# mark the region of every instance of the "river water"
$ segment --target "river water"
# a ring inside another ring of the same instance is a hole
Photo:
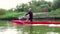
[[[38,24],[38,25],[33,25],[33,29],[32,30],[30,30],[30,26],[21,25],[22,26],[12,25],[11,21],[2,21],[0,20],[0,34],[30,34],[30,31],[32,31],[33,34],[60,34],[60,30],[59,29],[60,29],[60,25],[57,25],[57,26],[52,24],[52,25],[47,26],[47,25],[43,25],[41,24],[41,25]],[[57,26],[59,26],[58,28]],[[55,27],[56,26],[56,27]]]

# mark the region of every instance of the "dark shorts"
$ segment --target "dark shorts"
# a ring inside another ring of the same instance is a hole
[[[29,18],[29,19],[32,23],[33,19],[33,18]]]

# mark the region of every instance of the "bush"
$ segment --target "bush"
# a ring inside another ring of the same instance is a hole
[[[4,15],[0,15],[0,18],[12,18],[20,16],[26,13],[27,12],[11,12],[13,13],[8,13]]]
[[[6,14],[7,10],[3,9],[0,9],[0,15],[2,15]]]
[[[60,14],[60,9],[55,9],[57,10],[52,10],[52,11],[48,13],[52,15],[56,14]]]

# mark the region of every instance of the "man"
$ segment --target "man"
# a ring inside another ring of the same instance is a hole
[[[28,13],[24,16],[28,15],[29,15],[29,17],[28,19],[31,23],[33,20],[33,13],[31,8],[29,8]]]

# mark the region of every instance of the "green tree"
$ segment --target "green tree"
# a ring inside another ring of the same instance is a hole
[[[52,7],[54,8],[52,9],[56,9],[60,8],[60,0],[54,0],[53,3]]]
[[[6,14],[7,10],[3,9],[0,9],[0,15],[2,15]]]
[[[35,1],[37,0],[32,0],[32,3],[31,1],[30,5],[34,12],[40,12],[42,8],[39,7],[43,7],[45,6],[46,9],[48,9],[48,11],[52,11],[49,9],[53,8],[51,6],[52,4],[53,3],[42,0],[40,1],[41,0]],[[43,5],[44,6],[42,6],[42,5]]]
[[[27,11],[28,7],[28,5],[27,4],[23,4],[21,5],[17,5],[16,7],[16,11],[22,12],[20,11],[24,12],[22,11]]]
[[[16,6],[16,10],[20,12],[21,11],[27,11],[29,9],[27,8],[32,8],[33,12],[40,12],[41,10],[41,5],[47,5],[48,8],[51,8],[51,4],[53,4],[51,2],[47,2],[43,0],[37,0],[39,1],[35,0],[31,0],[33,1],[29,2],[29,6],[28,4],[24,4],[24,2],[22,5],[18,5]]]

